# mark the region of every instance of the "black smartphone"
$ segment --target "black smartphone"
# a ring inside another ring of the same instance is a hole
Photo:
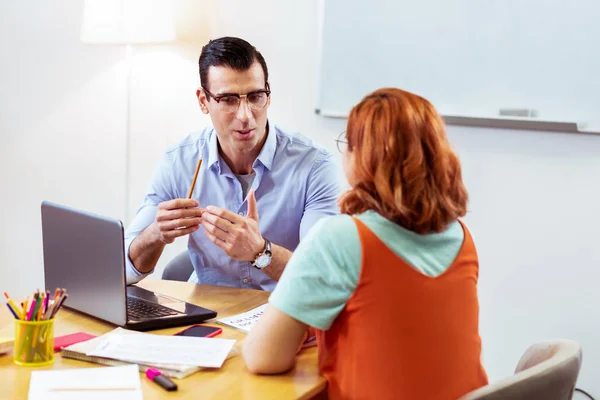
[[[193,325],[175,334],[175,336],[203,337],[209,337],[207,338],[213,337],[218,335],[222,332],[222,328],[204,325]]]

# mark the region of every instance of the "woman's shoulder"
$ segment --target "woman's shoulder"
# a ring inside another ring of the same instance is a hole
[[[322,262],[329,262],[333,265],[347,265],[355,260],[360,260],[360,241],[357,227],[351,215],[341,214],[323,218],[316,223],[305,238],[301,242],[299,247],[303,250],[307,250],[312,256],[318,256]]]
[[[356,235],[357,231],[355,223],[351,215],[344,214],[340,214],[332,216],[328,216],[321,219],[315,224],[311,230],[311,233],[326,235],[344,235],[348,233]]]

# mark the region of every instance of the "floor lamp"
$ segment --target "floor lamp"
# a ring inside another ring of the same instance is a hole
[[[85,0],[83,14],[83,18],[80,38],[83,43],[101,45],[117,45],[126,47],[126,97],[125,177],[125,204],[124,223],[129,224],[129,192],[131,124],[131,90],[133,45],[165,43],[175,41],[176,37],[172,14],[171,5],[168,0]]]

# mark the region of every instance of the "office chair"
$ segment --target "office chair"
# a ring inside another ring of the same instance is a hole
[[[581,348],[575,341],[560,339],[537,343],[529,347],[522,356],[516,368],[514,375],[471,392],[460,398],[460,400],[520,400],[533,399],[556,400],[571,400],[573,395],[582,360],[582,353]]]
[[[168,280],[183,281],[187,282],[189,278],[194,270],[193,265],[189,256],[187,249],[175,257],[166,265],[162,275],[162,280]]]

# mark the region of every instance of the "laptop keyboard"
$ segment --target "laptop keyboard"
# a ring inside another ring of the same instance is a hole
[[[127,297],[127,314],[129,320],[140,320],[160,318],[172,315],[177,315],[181,313],[159,304],[144,301],[134,297]]]

